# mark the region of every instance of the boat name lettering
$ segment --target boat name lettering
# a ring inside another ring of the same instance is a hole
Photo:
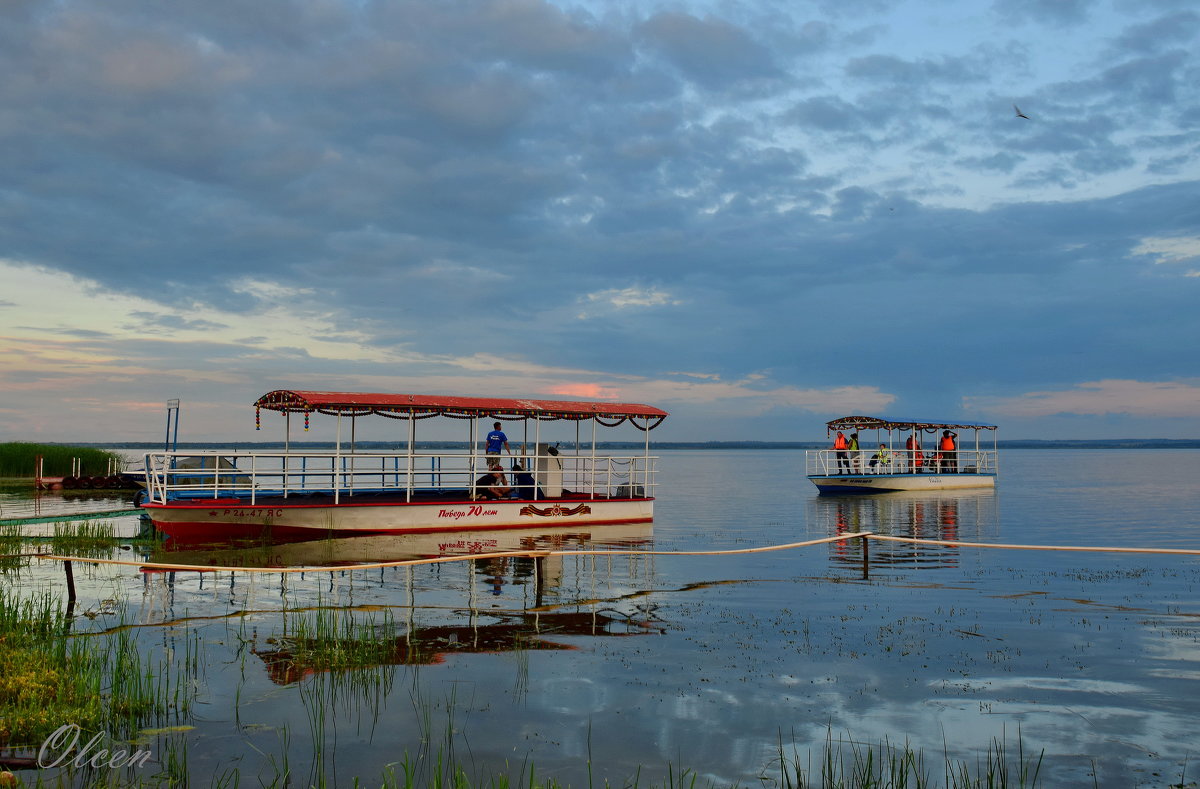
[[[248,507],[246,508],[227,508],[223,510],[222,515],[239,517],[252,516],[283,517],[283,508],[272,508]]]
[[[494,509],[486,509],[480,505],[474,505],[466,509],[440,509],[438,512],[438,518],[447,518],[457,520],[466,517],[497,515],[498,511]]]

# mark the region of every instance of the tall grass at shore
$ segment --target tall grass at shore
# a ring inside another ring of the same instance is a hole
[[[180,722],[188,716],[197,684],[191,680],[201,671],[201,644],[193,633],[183,639],[184,647],[175,654],[156,659],[149,655],[130,630],[118,629],[112,633],[71,633],[71,619],[60,600],[49,592],[23,595],[0,586],[0,748],[34,748],[63,724],[74,724],[82,730],[129,738],[142,725]]]
[[[0,443],[0,477],[34,477],[36,456],[41,455],[44,460],[43,474],[47,476],[71,476],[73,459],[78,458],[82,461],[82,475],[93,476],[109,474],[110,465],[119,470],[123,467],[124,459],[119,453],[95,448],[21,442]]]

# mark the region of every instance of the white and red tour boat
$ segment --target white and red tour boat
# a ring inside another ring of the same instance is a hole
[[[994,487],[997,474],[997,426],[970,422],[941,422],[861,416],[846,416],[827,422],[827,432],[835,448],[806,451],[806,472],[821,494],[841,494],[952,490]],[[858,448],[840,447],[839,441],[856,435]],[[991,434],[990,448],[980,441],[983,434]]]
[[[305,539],[374,534],[403,534],[652,522],[657,458],[650,456],[649,433],[669,414],[652,406],[637,404],[444,396],[281,390],[266,393],[255,402],[257,425],[264,409],[284,414],[283,451],[165,451],[145,455],[146,493],[142,506],[159,531],[180,540]],[[417,448],[416,423],[434,417],[461,419],[470,427],[464,449],[435,451]],[[292,416],[303,416],[306,430],[313,414],[337,418],[336,441],[332,450],[298,450],[291,448]],[[356,421],[367,416],[401,421],[406,436],[393,451],[365,450],[356,446]],[[524,423],[524,441],[511,454],[489,455],[479,449],[480,439],[495,421]],[[614,428],[627,423],[638,430],[642,452],[622,455],[598,452],[597,428]],[[551,444],[543,423],[574,422],[574,445],[561,449]],[[502,476],[487,478],[499,463]],[[346,422],[349,427],[349,444],[343,441]],[[497,499],[495,489],[511,489]],[[580,435],[586,425],[591,437]]]

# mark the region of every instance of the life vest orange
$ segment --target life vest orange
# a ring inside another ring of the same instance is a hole
[[[955,447],[954,439],[950,436],[943,436],[940,441],[939,449],[946,451],[953,451]]]
[[[835,439],[833,447],[836,450],[843,450],[847,449],[847,441],[845,437],[842,433],[838,433]]]

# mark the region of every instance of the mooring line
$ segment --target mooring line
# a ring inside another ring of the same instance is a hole
[[[1200,550],[1188,549],[1148,548],[1099,546],[1065,546],[987,543],[900,537],[870,533],[869,537],[876,540],[955,547],[974,547],[1019,550],[1034,550],[1057,551],[1138,553],[1180,555],[1200,555]]]
[[[786,550],[854,539],[876,540],[951,547],[965,547],[1020,550],[1133,553],[1175,555],[1200,555],[1200,550],[1184,549],[1116,547],[1110,546],[1064,546],[990,543],[899,537],[866,531],[798,542],[749,548],[703,551],[670,551],[610,549],[598,550],[523,550],[460,555],[346,565],[283,567],[256,567],[182,564],[46,554],[30,554],[35,558],[69,563],[73,562],[138,567],[144,569],[170,571],[235,572],[271,574],[350,571],[515,557],[542,558],[550,556],[716,556],[750,554]]]
[[[254,568],[234,566],[191,565],[46,554],[37,554],[37,558],[57,561],[128,566],[160,570],[269,573],[326,572],[373,569],[497,558],[525,557],[536,558],[551,556],[609,556],[618,555],[673,556],[707,556],[757,553],[790,549],[869,536],[871,532],[857,532],[848,534],[787,544],[740,549],[682,552],[674,551],[596,550],[529,550],[473,554],[348,565]]]

